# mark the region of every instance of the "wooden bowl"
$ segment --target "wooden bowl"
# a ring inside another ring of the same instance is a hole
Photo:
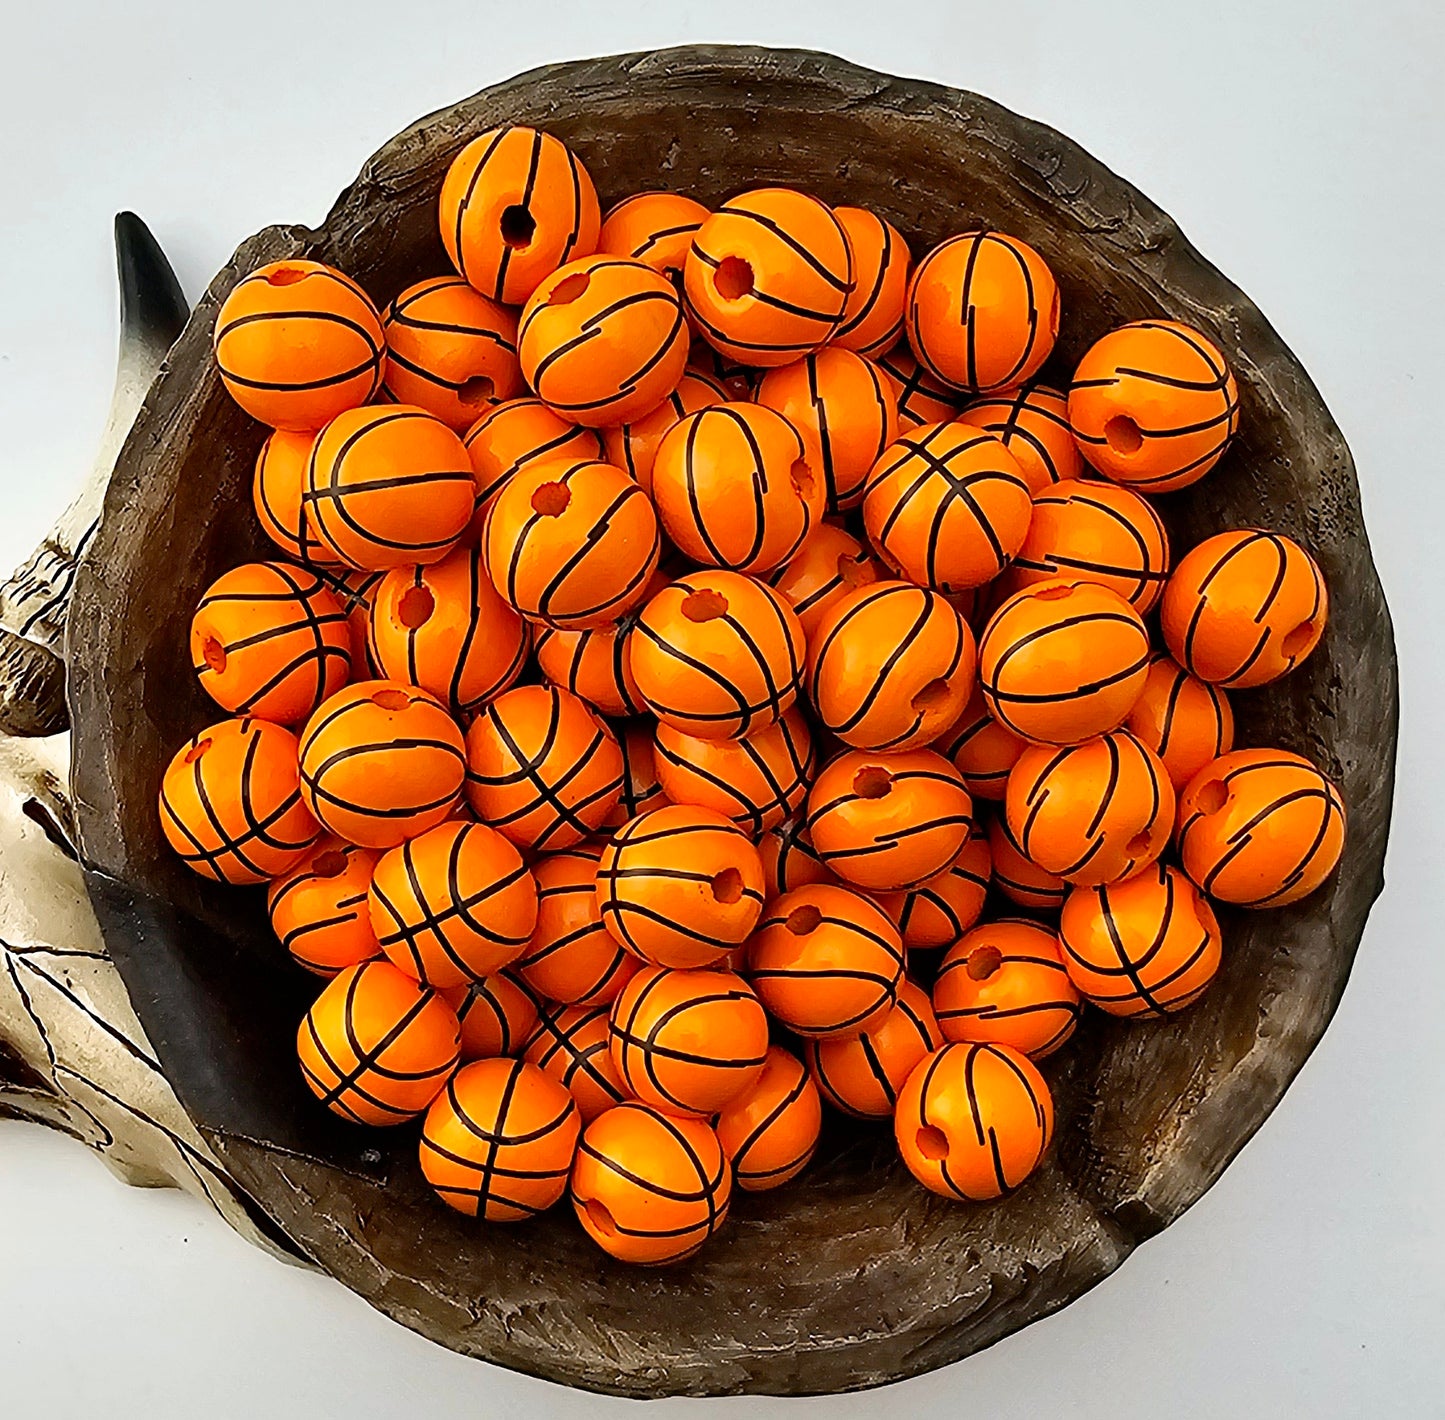
[[[460,1352],[576,1386],[629,1395],[832,1392],[892,1381],[954,1361],[1080,1296],[1202,1195],[1273,1108],[1331,1019],[1382,875],[1395,758],[1396,672],[1390,622],[1366,541],[1351,456],[1312,383],[1252,302],[1207,263],[1150,201],[1059,134],[975,95],[873,73],[819,54],[744,48],[691,48],[552,66],[512,80],[414,124],[371,159],[319,229],[271,227],[246,242],[211,285],[150,394],[119,461],[100,533],[80,575],[70,625],[76,802],[92,897],[140,1017],[182,1102],[273,1233],[397,1320]],[[1062,382],[1086,344],[1120,321],[1162,314],[1199,325],[1222,344],[1240,381],[1242,430],[1224,463],[1196,487],[1159,502],[1182,546],[1221,528],[1256,523],[1287,531],[1312,550],[1330,583],[1331,621],[1322,647],[1286,681],[1237,697],[1241,744],[1277,744],[1308,754],[1341,782],[1351,815],[1344,862],[1330,885],[1294,909],[1223,913],[1227,960],[1213,991],[1175,1023],[1137,1026],[1093,1015],[1061,1058],[1047,1063],[1061,1124],[1049,1162],[1016,1194],[991,1206],[957,1206],[923,1192],[896,1161],[889,1131],[837,1131],[801,1183],[771,1196],[738,1195],[727,1230],[688,1265],[656,1271],[613,1266],[584,1236],[565,1207],[527,1227],[478,1226],[436,1203],[415,1164],[415,1130],[357,1131],[323,1113],[303,1088],[294,1060],[294,1030],[314,986],[293,970],[265,926],[260,893],[204,885],[164,849],[154,803],[161,770],[176,745],[217,715],[189,671],[185,629],[200,591],[221,569],[267,551],[250,510],[250,470],[263,433],[223,393],[209,347],[214,314],[236,279],[264,261],[302,255],[344,267],[382,303],[419,276],[447,270],[434,215],[441,176],[466,139],[507,120],[545,126],[580,152],[606,204],[640,188],[677,188],[712,204],[760,182],[791,184],[879,211],[908,235],[917,252],[980,220],[1020,236],[1041,250],[1062,284],[1065,320],[1052,372]]]

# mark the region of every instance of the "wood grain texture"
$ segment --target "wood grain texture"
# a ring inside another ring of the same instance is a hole
[[[1324,1030],[1342,992],[1381,873],[1392,793],[1397,700],[1393,635],[1364,532],[1351,456],[1312,383],[1255,306],[1202,258],[1156,206],[1061,135],[972,94],[885,77],[815,53],[691,48],[554,66],[510,81],[412,125],[371,159],[319,229],[272,227],[246,242],[212,284],[140,412],[109,491],[103,528],[79,575],[69,641],[78,825],[94,903],[143,1023],[181,1099],[226,1166],[299,1250],[393,1317],[456,1350],[576,1386],[629,1395],[830,1392],[879,1384],[951,1362],[1072,1301],[1197,1199],[1266,1118]],[[641,1272],[609,1263],[561,1213],[526,1228],[480,1228],[434,1203],[416,1168],[414,1130],[362,1133],[320,1115],[294,1069],[292,1039],[306,993],[265,928],[258,896],[200,883],[164,851],[154,808],[155,785],[173,747],[213,715],[187,668],[185,628],[198,594],[221,569],[263,550],[246,491],[262,433],[224,395],[210,353],[210,325],[235,280],[263,261],[301,255],[337,263],[383,303],[416,278],[447,269],[435,226],[435,197],[449,160],[470,137],[505,120],[541,124],[577,148],[607,204],[639,188],[678,188],[712,204],[749,185],[779,181],[876,209],[923,249],[980,220],[1034,243],[1059,276],[1065,329],[1048,374],[1062,380],[1089,341],[1123,320],[1162,314],[1197,324],[1222,344],[1240,381],[1243,431],[1221,466],[1196,487],[1159,503],[1181,546],[1218,529],[1259,522],[1297,536],[1317,557],[1331,586],[1332,620],[1321,649],[1286,683],[1237,696],[1240,744],[1275,743],[1310,755],[1341,782],[1351,815],[1344,865],[1331,884],[1298,907],[1271,913],[1222,912],[1227,960],[1213,991],[1179,1022],[1160,1027],[1093,1018],[1047,1069],[1061,1125],[1048,1164],[1015,1195],[989,1207],[957,1207],[923,1193],[894,1161],[889,1133],[837,1129],[802,1182],[774,1196],[738,1195],[726,1233],[683,1268]]]

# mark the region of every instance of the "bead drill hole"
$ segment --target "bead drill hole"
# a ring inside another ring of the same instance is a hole
[[[804,905],[792,910],[785,920],[785,926],[791,934],[799,936],[809,935],[820,925],[822,918],[821,910],[812,905]]]
[[[370,698],[373,704],[388,711],[398,711],[406,709],[410,703],[410,698],[404,691],[393,689],[387,689],[373,693]]]
[[[1151,845],[1151,837],[1147,831],[1142,831],[1130,839],[1126,847],[1127,854],[1132,858],[1140,858],[1147,854]]]
[[[590,275],[585,272],[577,272],[566,277],[548,294],[547,301],[548,306],[559,306],[573,303],[586,292],[590,284]]]
[[[319,854],[312,860],[311,871],[313,876],[325,879],[333,879],[342,875],[347,868],[347,855],[340,850],[330,849]]]
[[[1074,587],[1069,585],[1055,586],[1044,588],[1033,594],[1036,600],[1050,602],[1065,599],[1073,594]]]
[[[503,241],[510,249],[522,249],[529,245],[535,233],[536,222],[524,205],[510,205],[503,211],[500,221],[500,230]]]
[[[754,273],[748,262],[738,257],[726,257],[721,262],[714,272],[714,285],[719,296],[725,301],[735,301],[752,293],[754,289]]]
[[[207,637],[203,644],[203,658],[207,666],[213,671],[219,674],[225,671],[227,663],[227,654],[225,648],[216,637]]]
[[[474,376],[461,384],[458,390],[459,403],[469,408],[480,406],[493,400],[495,393],[495,383],[487,376]]]
[[[854,778],[853,785],[855,794],[860,798],[873,800],[883,798],[890,793],[892,786],[892,776],[886,769],[876,766],[868,766],[858,771]]]
[[[1316,634],[1315,623],[1307,620],[1288,633],[1281,642],[1281,652],[1288,658],[1293,658],[1303,652]]]
[[[614,1236],[617,1231],[617,1225],[608,1208],[598,1199],[589,1199],[584,1202],[583,1207],[589,1221],[596,1230],[605,1236]]]
[[[1002,954],[998,948],[991,945],[981,945],[969,954],[966,965],[967,974],[973,981],[984,981],[993,976],[1001,967],[1003,960]]]
[[[911,704],[916,714],[925,715],[943,708],[947,704],[951,693],[949,684],[945,679],[936,678],[925,685],[912,699]]]
[[[207,753],[212,744],[211,739],[207,738],[201,740],[188,751],[183,761],[187,765],[193,764]]]
[[[413,586],[403,594],[398,603],[398,617],[404,627],[412,630],[416,629],[428,622],[435,609],[435,599],[430,590],[423,586]]]
[[[744,886],[742,876],[738,869],[730,867],[715,874],[711,879],[710,886],[713,897],[719,904],[732,905],[741,900]]]
[[[1138,425],[1130,416],[1118,415],[1109,419],[1105,424],[1104,433],[1110,448],[1117,453],[1127,455],[1135,453],[1143,446],[1143,436]]]
[[[692,592],[684,598],[681,608],[683,615],[692,622],[702,623],[722,617],[728,612],[728,604],[726,598],[720,593],[707,589]]]
[[[267,284],[274,286],[287,286],[298,283],[306,278],[309,273],[305,270],[292,267],[281,267],[268,273],[266,277]]]
[[[810,501],[813,497],[816,484],[812,469],[804,459],[798,459],[793,462],[790,469],[790,479],[795,490],[803,500]]]
[[[1203,786],[1196,800],[1200,812],[1207,815],[1215,813],[1223,808],[1228,798],[1228,788],[1222,780],[1213,780]]]
[[[567,508],[570,502],[570,491],[565,484],[558,482],[549,482],[539,486],[532,495],[531,503],[535,512],[542,516],[553,517],[561,515]]]
[[[924,1126],[917,1131],[916,1144],[918,1151],[925,1159],[935,1162],[945,1160],[949,1152],[947,1136],[941,1130],[932,1126]]]

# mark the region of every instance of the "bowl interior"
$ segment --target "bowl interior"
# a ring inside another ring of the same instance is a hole
[[[1388,619],[1363,532],[1350,454],[1308,378],[1250,301],[1207,264],[1149,201],[1060,135],[973,95],[890,78],[820,55],[744,49],[690,49],[558,66],[523,76],[421,121],[373,157],[320,229],[271,228],[245,243],[202,300],[130,435],[108,497],[105,522],[78,580],[70,642],[77,804],[92,896],[141,1018],[181,1099],[235,1177],[297,1248],[395,1317],[456,1349],[574,1384],[630,1394],[833,1391],[896,1379],[952,1360],[1073,1299],[1196,1199],[1267,1115],[1329,1021],[1380,879],[1394,759],[1394,661]],[[1055,1092],[1060,1129],[1048,1164],[1015,1195],[989,1206],[955,1206],[924,1193],[894,1159],[889,1129],[834,1128],[802,1182],[772,1195],[736,1195],[728,1230],[689,1265],[652,1272],[612,1265],[561,1210],[527,1227],[477,1226],[437,1203],[415,1166],[416,1129],[357,1131],[326,1115],[305,1091],[294,1063],[294,1029],[316,986],[293,969],[266,926],[260,893],[202,884],[164,850],[154,806],[160,773],[177,743],[219,715],[196,686],[185,649],[189,614],[206,583],[235,562],[270,554],[250,511],[250,469],[264,434],[226,398],[209,353],[209,329],[230,285],[261,261],[300,254],[339,264],[383,303],[419,277],[447,271],[434,213],[445,166],[467,139],[504,120],[544,125],[578,150],[607,204],[642,188],[678,189],[713,204],[746,187],[775,181],[876,210],[903,231],[917,255],[948,234],[985,222],[1029,240],[1053,267],[1063,291],[1063,334],[1047,372],[1061,385],[1086,344],[1120,321],[1163,314],[1199,325],[1222,344],[1240,381],[1242,432],[1223,464],[1196,488],[1158,501],[1179,548],[1219,528],[1261,523],[1298,537],[1317,557],[1331,586],[1332,620],[1321,648],[1288,682],[1236,697],[1240,744],[1278,744],[1310,755],[1341,782],[1352,817],[1344,864],[1331,885],[1297,907],[1263,915],[1225,911],[1226,963],[1213,990],[1179,1021],[1158,1027],[1091,1019],[1046,1071]]]

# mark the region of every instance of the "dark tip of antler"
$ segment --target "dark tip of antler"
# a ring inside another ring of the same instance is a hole
[[[115,216],[114,231],[120,292],[121,348],[123,355],[132,345],[139,345],[158,362],[180,334],[190,309],[169,261],[145,222],[133,212],[123,211]]]

